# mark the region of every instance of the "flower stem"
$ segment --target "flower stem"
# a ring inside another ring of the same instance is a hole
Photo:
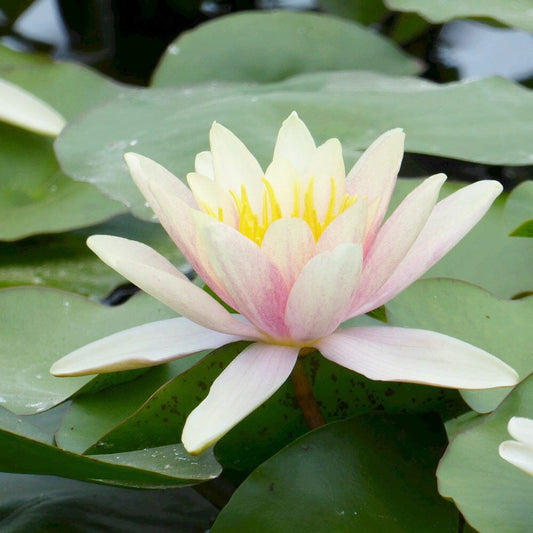
[[[299,406],[303,414],[305,421],[310,429],[314,429],[324,425],[326,423],[315,398],[310,384],[305,366],[302,357],[298,357],[296,364],[290,376],[294,392]]]

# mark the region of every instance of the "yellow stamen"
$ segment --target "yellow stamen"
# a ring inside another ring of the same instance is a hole
[[[320,219],[315,206],[314,190],[315,178],[311,177],[305,189],[302,188],[302,182],[297,179],[293,179],[292,202],[292,210],[290,215],[285,215],[291,218],[300,218],[307,223],[317,242],[326,227],[339,215],[357,202],[357,195],[344,194],[338,202],[337,184],[334,178],[330,177],[330,187],[328,203],[325,215]],[[264,186],[260,203],[260,211],[256,213],[252,206],[245,186],[241,184],[240,195],[231,190],[229,192],[234,201],[238,216],[239,222],[238,230],[260,246],[269,226],[277,220],[283,218],[282,208],[273,185],[265,178],[261,178]],[[217,214],[208,206],[203,204],[205,212],[224,223],[224,211],[219,206]],[[303,205],[303,213],[300,206]]]

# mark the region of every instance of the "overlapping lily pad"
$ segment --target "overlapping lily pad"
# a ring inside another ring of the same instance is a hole
[[[386,5],[392,9],[400,11],[416,12],[432,23],[440,23],[459,18],[490,18],[510,26],[533,32],[533,11],[530,0],[514,0],[510,2],[506,0],[485,0],[481,3],[477,0],[385,0]]]
[[[500,457],[498,453],[499,443],[512,439],[507,431],[507,425],[510,418],[514,416],[533,418],[533,375],[516,388],[493,414],[486,417],[484,421],[471,429],[457,435],[451,443],[438,469],[439,490],[444,497],[452,498],[469,523],[478,530],[488,533],[522,533],[533,528],[533,518],[531,514],[531,498],[532,478]]]
[[[57,154],[65,171],[75,179],[92,183],[112,197],[128,205],[136,215],[149,219],[153,215],[145,205],[145,201],[132,183],[122,159],[123,152],[134,151],[155,159],[182,178],[192,169],[195,154],[208,148],[208,131],[214,119],[225,125],[243,139],[264,165],[270,161],[276,135],[281,123],[293,110],[297,110],[318,141],[337,136],[343,143],[348,164],[382,132],[393,127],[403,126],[407,134],[407,150],[491,164],[530,164],[533,160],[528,127],[533,118],[533,95],[524,88],[502,79],[490,79],[445,85],[436,85],[419,79],[394,77],[364,72],[328,72],[303,74],[276,84],[262,85],[224,83],[182,88],[153,89],[126,95],[90,112],[65,128],[56,142]]]
[[[393,325],[433,330],[458,338],[484,349],[500,358],[515,369],[523,380],[533,371],[533,362],[531,350],[533,343],[533,297],[516,300],[501,300],[473,285],[451,280],[420,280],[387,304],[387,315],[389,323]],[[462,391],[462,396],[474,410],[484,413],[494,410],[510,391],[510,387],[485,391]]]
[[[320,428],[295,441],[255,470],[239,488],[212,526],[213,533],[242,531],[267,532],[313,531],[318,533],[335,531],[388,532],[457,532],[458,514],[454,507],[438,496],[434,474],[437,462],[445,445],[445,438],[438,417],[410,416],[397,416],[375,414],[356,417]]]
[[[92,186],[75,182],[62,173],[53,152],[53,145],[51,140],[6,124],[0,124],[0,214],[0,240],[14,240],[37,233],[56,232],[97,223],[126,210],[124,206],[108,198]],[[43,100],[69,118],[126,90],[114,83],[88,69],[77,65],[55,63],[46,58],[15,52],[0,46],[0,76],[22,87]]]
[[[106,335],[143,323],[172,317],[176,315],[153,299],[143,295],[137,296],[123,306],[112,308],[106,307],[77,295],[45,288],[20,288],[0,290],[0,350],[2,365],[0,376],[0,405],[18,414],[30,414],[42,411],[60,403],[91,381],[91,377],[69,378],[56,378],[49,374],[49,368],[53,362],[74,349]],[[122,372],[116,377],[120,381],[126,379]]]
[[[207,452],[197,457],[190,457],[179,444],[109,456],[104,455],[89,457],[84,457],[56,448],[50,441],[50,436],[5,409],[0,408],[0,468],[3,472],[47,474],[56,475],[82,480],[134,487],[153,488],[192,484],[214,478],[220,474],[221,469],[211,453]]]
[[[527,232],[527,228],[533,226],[533,181],[525,181],[518,185],[511,193],[506,204],[504,216],[504,221],[507,229],[512,236],[522,237],[527,236],[532,237]]]
[[[74,232],[34,237],[13,243],[0,243],[0,288],[25,285],[47,286],[78,293],[96,299],[102,299],[118,286],[126,282],[124,278],[102,262],[86,245],[87,237],[94,234],[102,234],[115,235],[144,242],[156,249],[181,269],[188,269],[185,260],[160,225],[139,220],[129,215],[122,215],[100,225],[86,228]]]
[[[325,15],[281,11],[277,12],[254,12],[242,13],[216,19],[182,35],[169,46],[153,77],[153,86],[180,85],[215,80],[249,81],[262,83],[279,81],[303,72],[342,70],[371,70],[393,75],[406,75],[415,74],[421,70],[421,64],[406,55],[392,43],[370,30],[353,23]]]

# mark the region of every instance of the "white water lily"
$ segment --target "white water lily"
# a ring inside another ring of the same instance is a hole
[[[522,417],[513,417],[509,420],[508,427],[508,433],[516,440],[510,440],[502,442],[499,447],[499,453],[502,458],[532,476],[533,476],[533,419]]]
[[[459,340],[435,332],[395,327],[342,327],[343,322],[381,306],[411,284],[443,256],[479,221],[503,188],[496,181],[483,181],[471,185],[436,203],[445,175],[431,176],[409,194],[388,219],[383,223],[403,155],[404,133],[396,128],[376,139],[346,177],[340,142],[334,138],[317,147],[305,124],[294,113],[281,125],[271,163],[265,172],[243,143],[217,122],[210,131],[211,151],[198,154],[194,172],[188,175],[189,188],[157,163],[138,154],[125,154],[130,174],[173,240],[205,283],[240,315],[232,314],[147,245],[117,237],[99,235],[90,237],[87,244],[105,262],[145,291],[184,316],[140,326],[89,344],[56,362],[50,371],[61,377],[150,366],[243,339],[252,342],[215,380],[206,399],[188,416],[181,438],[188,452],[199,453],[214,443],[274,393],[290,375],[298,358],[315,349],[332,361],[375,380],[401,381],[467,389],[480,389],[513,385],[519,380],[514,370],[491,354]]]

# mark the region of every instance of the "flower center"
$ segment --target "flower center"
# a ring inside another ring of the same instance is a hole
[[[261,201],[261,208],[256,213],[251,204],[245,186],[241,184],[240,196],[233,191],[229,191],[235,203],[239,219],[239,231],[244,235],[260,245],[269,226],[274,222],[282,218],[300,218],[308,224],[313,234],[315,241],[317,241],[327,226],[337,217],[357,201],[357,195],[343,194],[338,202],[338,193],[335,180],[331,176],[330,181],[329,199],[325,213],[321,217],[317,210],[315,200],[315,194],[314,177],[312,177],[304,191],[301,181],[294,179],[290,200],[282,203],[291,207],[283,212],[280,202],[272,185],[267,179],[262,178],[264,186]],[[216,217],[221,220],[222,212]]]

